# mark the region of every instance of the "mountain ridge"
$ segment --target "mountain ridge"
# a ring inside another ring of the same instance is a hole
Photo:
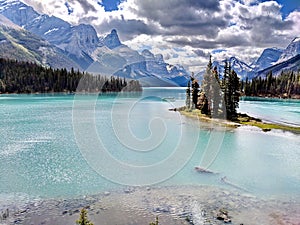
[[[33,54],[41,55],[41,50],[46,48],[45,54],[57,54],[62,57],[67,65],[71,65],[84,71],[95,73],[103,73],[109,75],[117,75],[132,79],[142,79],[148,81],[142,85],[151,86],[151,82],[149,80],[153,79],[153,85],[156,86],[161,79],[161,84],[169,83],[172,87],[174,85],[185,86],[190,78],[189,74],[181,65],[173,65],[166,63],[162,55],[154,55],[150,50],[144,50],[140,53],[123,44],[120,40],[116,29],[112,29],[110,33],[102,36],[98,34],[93,26],[86,24],[81,24],[74,26],[59,18],[36,12],[32,7],[25,4],[19,0],[0,0],[0,13],[10,20],[3,21],[2,24],[6,24],[14,30],[23,29],[38,37],[40,45],[43,41],[47,41],[47,47],[29,50]],[[249,65],[241,60],[234,56],[227,59],[230,63],[241,79],[252,78],[269,68],[283,68],[284,63],[300,53],[300,38],[296,37],[285,49],[269,48],[264,49],[255,62]],[[223,74],[224,60],[220,62],[216,61],[212,64],[219,67],[219,74]],[[32,44],[25,42],[34,39],[30,34],[28,40],[23,40],[23,48],[26,49]],[[55,65],[55,61],[53,58],[51,65],[58,68],[62,63]],[[197,74],[200,80],[205,71],[202,71]],[[4,46],[3,42],[0,47],[13,49],[13,46]],[[40,60],[30,55],[29,60]],[[297,66],[287,67],[290,68],[297,68]],[[14,42],[14,47],[19,43]],[[273,66],[280,64],[278,67]],[[37,58],[44,58],[40,56]]]
[[[31,7],[17,0],[12,0],[8,1],[0,0],[0,14],[2,14],[13,22],[43,39],[47,40],[51,44],[59,48],[74,62],[84,71],[110,75],[116,74],[132,79],[139,79],[148,77],[153,78],[155,87],[160,79],[164,85],[169,82],[172,87],[174,83],[181,86],[186,86],[189,79],[189,75],[186,70],[180,67],[167,64],[161,56],[157,56],[157,60],[152,62],[157,71],[147,68],[146,64],[150,64],[149,60],[146,60],[144,56],[138,52],[121,43],[116,30],[112,29],[111,33],[103,37],[99,36],[96,31],[91,25],[83,24],[73,26],[67,22],[57,17],[38,13]],[[151,86],[149,79],[143,79],[147,81],[147,86]],[[174,69],[170,70],[163,67],[171,67]],[[181,79],[176,79],[177,75]]]

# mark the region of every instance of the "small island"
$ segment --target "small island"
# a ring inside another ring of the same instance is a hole
[[[271,131],[273,129],[278,129],[295,133],[300,135],[300,127],[265,122],[258,118],[255,118],[245,114],[237,112],[240,96],[247,95],[253,96],[255,92],[259,94],[260,97],[262,94],[274,97],[285,96],[296,97],[299,93],[299,86],[296,81],[300,78],[300,74],[296,75],[292,72],[286,72],[276,78],[272,76],[271,72],[266,79],[255,79],[250,82],[247,79],[246,82],[240,81],[236,73],[231,67],[230,63],[225,60],[224,73],[221,80],[217,67],[212,68],[212,61],[210,56],[210,58],[200,87],[198,80],[192,74],[191,79],[187,86],[186,93],[186,106],[174,109],[183,115],[197,119],[203,122],[208,122],[228,128],[235,128],[244,125],[254,126],[260,128],[265,132]],[[276,95],[275,83],[282,87],[280,93]],[[290,82],[288,82],[288,78],[292,78]],[[288,94],[280,94],[284,92],[288,92]]]

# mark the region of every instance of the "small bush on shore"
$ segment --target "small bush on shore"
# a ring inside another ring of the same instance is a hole
[[[95,225],[90,221],[88,219],[87,214],[87,210],[83,208],[80,213],[80,217],[79,218],[76,222],[76,225]]]

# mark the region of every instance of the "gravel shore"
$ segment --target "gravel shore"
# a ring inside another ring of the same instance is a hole
[[[80,211],[84,206],[87,210],[89,219],[96,225],[147,225],[155,220],[156,215],[159,219],[159,224],[166,225],[174,225],[187,224],[204,225],[213,224],[215,225],[224,224],[224,221],[216,219],[220,210],[226,210],[231,221],[231,224],[264,225],[300,224],[300,204],[294,200],[285,201],[272,199],[261,199],[246,193],[209,186],[180,186],[178,187],[150,187],[130,188],[119,191],[101,193],[97,195],[86,196],[70,199],[49,199],[37,200],[21,206],[8,206],[7,211],[3,210],[0,219],[0,224],[47,225],[74,225],[79,216]],[[8,212],[7,218],[3,218],[3,217]]]

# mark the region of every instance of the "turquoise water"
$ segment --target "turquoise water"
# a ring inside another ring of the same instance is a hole
[[[255,128],[244,127],[227,131],[216,129],[211,125],[200,124],[168,109],[183,105],[185,89],[169,89],[147,88],[142,95],[110,94],[98,96],[92,95],[79,96],[59,94],[39,95],[0,95],[0,197],[19,194],[36,197],[69,197],[96,193],[107,190],[125,188],[129,185],[170,185],[203,184],[215,185],[233,189],[238,188],[256,195],[265,195],[292,197],[299,196],[300,180],[300,142],[299,135],[278,131],[265,133]],[[240,111],[270,120],[293,124],[299,124],[300,101],[291,101],[247,99],[240,102]],[[198,165],[204,165],[219,174],[200,174],[193,169]],[[176,101],[169,102],[161,98],[175,97]],[[220,181],[225,175],[227,183]],[[104,150],[99,155],[98,148]]]
[[[290,99],[280,99],[249,97],[243,97],[240,106],[240,111],[245,112],[255,117],[259,117],[266,121],[270,121],[282,124],[285,124],[295,126],[300,126],[300,100]]]

